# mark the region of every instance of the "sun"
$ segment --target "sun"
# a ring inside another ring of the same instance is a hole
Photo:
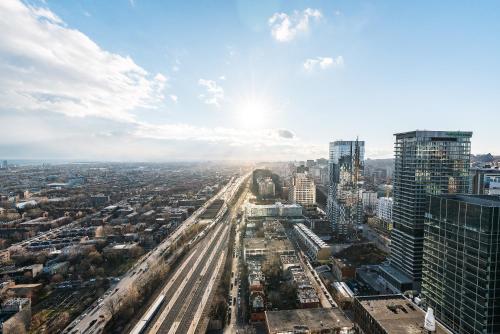
[[[236,120],[239,126],[246,128],[264,128],[270,124],[270,120],[272,116],[272,111],[270,105],[263,99],[250,98],[244,100],[237,106],[236,111]]]

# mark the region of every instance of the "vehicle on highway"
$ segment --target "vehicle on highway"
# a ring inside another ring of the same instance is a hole
[[[158,297],[141,320],[135,326],[130,333],[131,334],[141,334],[145,332],[147,327],[152,319],[156,314],[159,310],[163,304],[165,300],[165,294],[162,294],[158,296]]]

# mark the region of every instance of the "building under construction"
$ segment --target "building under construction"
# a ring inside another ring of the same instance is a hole
[[[361,196],[362,174],[364,166],[364,157],[365,145],[364,141],[354,140],[356,141],[337,141],[330,143],[329,154],[329,176],[330,180],[328,197],[327,202],[327,214],[331,223],[332,229],[335,236],[341,239],[348,239],[352,237],[358,225],[362,223],[363,215],[362,201]]]

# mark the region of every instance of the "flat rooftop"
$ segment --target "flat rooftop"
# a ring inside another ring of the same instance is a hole
[[[379,269],[385,272],[389,275],[395,279],[400,283],[411,283],[413,282],[404,272],[400,271],[392,266],[390,265],[380,265]]]
[[[356,298],[365,310],[369,313],[371,317],[381,325],[388,334],[427,334],[427,330],[423,329],[425,315],[424,311],[419,308],[409,300],[400,295],[383,295],[381,296],[365,296]],[[451,334],[441,325],[436,322],[436,330],[433,334]]]
[[[500,207],[500,195],[476,195],[456,194],[451,195],[433,195],[434,197],[438,197],[452,200],[463,201],[463,202],[478,205],[492,207]]]
[[[265,238],[244,238],[244,245],[245,249],[265,249],[266,247],[266,242]]]
[[[473,133],[469,131],[444,131],[422,130],[414,130],[416,131],[403,132],[394,134],[397,138],[408,137],[431,137],[446,138],[467,137],[471,137]]]
[[[283,332],[294,332],[294,329],[307,327],[312,332],[320,332],[321,330],[337,328],[347,328],[349,329],[353,327],[353,323],[344,316],[338,309],[328,308],[315,308],[311,309],[302,309],[275,311],[265,311],[267,325],[270,333]]]

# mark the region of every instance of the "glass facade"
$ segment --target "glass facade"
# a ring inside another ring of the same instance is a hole
[[[395,149],[395,170],[393,180],[394,201],[393,210],[393,228],[391,236],[391,254],[390,259],[391,265],[403,272],[414,281],[417,288],[421,279],[424,229],[424,215],[426,208],[428,194],[469,193],[470,145],[471,132],[421,131],[408,132],[396,134]]]
[[[434,309],[435,317],[455,333],[500,333],[500,257],[499,253],[500,207],[500,196],[446,195],[444,196],[430,196],[424,223],[424,243],[422,293],[426,304]]]
[[[327,200],[327,214],[331,224],[333,232],[340,237],[348,237],[350,231],[352,231],[354,226],[362,222],[363,214],[363,209],[361,195],[359,186],[364,165],[365,142],[357,140],[355,141],[337,141],[330,143],[329,156],[329,192]]]

